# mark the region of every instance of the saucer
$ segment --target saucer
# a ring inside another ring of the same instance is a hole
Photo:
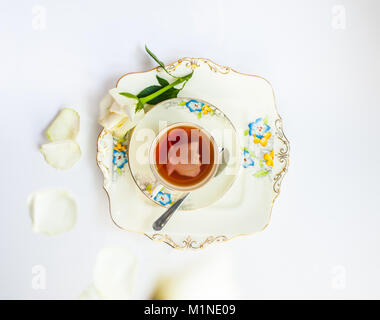
[[[144,195],[148,197],[154,204],[168,207],[184,194],[183,192],[171,190],[161,185],[153,173],[149,161],[149,152],[151,144],[159,132],[165,127],[180,122],[185,122],[192,123],[206,130],[211,134],[219,149],[223,149],[223,154],[229,154],[228,159],[224,159],[226,165],[222,171],[203,186],[191,192],[187,199],[182,205],[181,210],[188,211],[207,207],[223,197],[235,180],[238,172],[241,167],[240,162],[240,150],[236,131],[232,123],[224,113],[212,104],[203,100],[190,98],[174,98],[163,102],[152,108],[137,125],[133,131],[128,142],[128,163],[133,179]]]
[[[195,58],[184,58],[166,66],[175,76],[182,76],[194,70],[192,78],[180,93],[179,97],[192,97],[196,99],[203,99],[218,107],[231,122],[236,129],[239,146],[240,168],[235,181],[222,197],[206,207],[192,211],[183,211],[176,213],[161,232],[153,231],[152,224],[163,212],[164,208],[151,200],[136,184],[128,163],[129,140],[133,132],[128,133],[129,138],[121,142],[114,139],[108,131],[104,130],[99,134],[97,160],[104,177],[104,187],[109,198],[111,218],[117,226],[124,230],[137,232],[145,235],[152,240],[163,242],[177,249],[197,249],[204,248],[213,243],[223,242],[241,235],[254,234],[263,230],[269,225],[273,204],[279,194],[282,181],[288,168],[289,160],[289,143],[283,132],[281,118],[277,111],[272,87],[268,81],[259,76],[240,73],[228,67],[221,66],[207,59]],[[156,75],[171,80],[160,67],[145,72],[126,74],[117,83],[118,88],[135,94],[156,81]],[[215,199],[214,195],[205,193],[203,200],[208,197]]]

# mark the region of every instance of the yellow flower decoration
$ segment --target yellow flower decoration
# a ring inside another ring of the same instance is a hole
[[[126,151],[126,147],[119,142],[116,142],[118,143],[114,146],[114,150],[121,151]]]
[[[254,143],[256,144],[260,143],[264,148],[267,144],[268,139],[271,137],[271,133],[269,132],[267,132],[261,139],[259,138],[255,135],[253,135],[254,139]]]
[[[145,190],[150,194],[153,192],[152,185],[153,184],[148,184],[150,185],[147,185]]]
[[[273,166],[274,156],[274,150],[271,151],[271,152],[264,155],[264,159],[266,160],[266,165],[271,166]]]
[[[206,115],[207,113],[212,111],[212,108],[208,106],[210,105],[206,104],[203,106],[202,107],[202,113]]]

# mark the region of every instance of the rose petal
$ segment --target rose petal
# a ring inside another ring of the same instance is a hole
[[[134,277],[136,265],[136,258],[130,251],[124,248],[105,248],[98,254],[94,271],[94,285],[96,289],[100,294],[100,295],[106,299],[130,299],[132,293]]]
[[[73,198],[66,192],[62,190],[49,189],[49,190],[40,191],[32,194],[28,197],[29,210],[33,225],[33,230],[38,233],[42,233],[48,235],[57,235],[71,230],[75,224],[77,219],[77,207]]]
[[[49,140],[54,142],[64,140],[75,139],[79,131],[80,125],[80,119],[79,115],[75,110],[68,108],[63,108],[58,115],[51,124],[46,131],[46,134]]]
[[[210,260],[198,263],[194,265],[189,265],[176,272],[172,272],[165,277],[160,278],[153,294],[153,299],[162,300],[180,300],[195,299],[199,300],[208,299],[220,300],[229,299],[237,299],[239,296],[237,285],[233,276],[236,272],[230,263],[226,258],[215,258]]]
[[[119,94],[121,93],[119,92],[124,92],[127,90],[121,90],[117,88],[112,88],[114,89],[109,90],[109,95],[113,98],[114,102],[116,102],[124,113],[132,120],[134,119],[136,106],[138,101],[137,100],[133,98],[129,98]]]
[[[71,140],[66,140],[62,141],[53,142],[42,145],[40,150],[44,157],[47,163],[55,168],[60,169],[69,169],[74,166],[81,156],[81,151],[79,145],[75,142]]]
[[[101,300],[103,299],[92,283],[79,297],[78,299],[81,300]]]

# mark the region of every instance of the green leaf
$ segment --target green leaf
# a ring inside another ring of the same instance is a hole
[[[168,72],[168,71],[165,66],[163,62],[159,60],[155,54],[152,51],[151,52],[145,44],[145,49],[146,51],[153,59],[155,61],[159,64],[160,68],[161,66],[165,72],[174,78],[178,78],[179,77],[174,76]]]
[[[135,113],[137,113],[139,111],[144,109],[144,104],[139,100],[137,104],[135,109]]]
[[[180,77],[186,81],[190,80],[192,78],[194,71],[194,69],[192,72],[182,77]]]
[[[179,107],[180,106],[186,105],[186,101],[183,101],[179,103]]]
[[[262,167],[263,167],[263,161],[261,159],[259,162],[259,166]]]
[[[247,136],[249,134],[249,130],[247,128],[244,132],[244,136]]]
[[[171,88],[170,89],[163,93],[157,97],[149,101],[148,104],[153,105],[157,104],[161,102],[169,99],[176,98],[178,94],[180,91],[179,89]]]
[[[268,117],[265,117],[264,120],[264,124],[267,124],[268,122]]]
[[[263,170],[259,171],[252,175],[255,177],[261,177],[265,176],[270,172],[266,170]]]
[[[153,93],[154,93],[159,90],[163,88],[162,87],[158,85],[153,85],[144,89],[140,92],[137,95],[138,98],[146,97],[147,96]]]
[[[197,116],[199,120],[201,118],[202,114],[200,111]]]
[[[178,94],[180,90],[175,88],[170,88],[157,97],[153,99],[148,102],[147,103],[151,105],[154,105],[165,100],[177,97]],[[162,87],[157,85],[153,85],[146,88],[140,92],[137,96],[138,98],[142,98],[148,96],[153,93],[161,89],[162,89]]]
[[[144,89],[137,94],[138,102],[135,112],[137,112],[142,109],[146,103],[152,105],[154,105],[165,100],[177,97],[179,92],[183,87],[178,89],[174,87],[182,82],[186,83],[192,76],[194,72],[192,72],[182,77],[177,78],[174,82],[169,84],[169,82],[157,76],[157,80],[158,80],[160,84],[166,84],[165,86],[155,85],[150,86]]]
[[[120,92],[119,94],[126,97],[136,99],[138,100],[138,97],[136,95],[126,92]]]
[[[122,172],[120,168],[117,168],[117,171],[119,175],[122,175]]]
[[[166,70],[165,67],[164,63],[158,59],[156,55],[148,49],[147,45],[145,45],[145,49],[146,51],[153,59],[154,60],[165,70]]]
[[[164,87],[170,84],[169,83],[166,79],[164,79],[162,78],[157,75],[156,76],[157,80],[162,87]]]

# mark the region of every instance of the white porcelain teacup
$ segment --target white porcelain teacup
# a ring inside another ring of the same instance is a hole
[[[149,160],[151,169],[160,184],[172,190],[188,192],[193,191],[205,185],[215,174],[217,170],[219,161],[218,153],[218,147],[214,138],[208,131],[193,122],[179,122],[170,125],[161,130],[151,144],[149,154]]]
[[[169,207],[182,197],[184,193],[191,191],[190,195],[183,206],[182,210],[190,211],[208,206],[224,196],[235,181],[240,168],[240,157],[241,153],[236,129],[229,118],[213,104],[200,99],[184,97],[178,97],[161,102],[148,111],[144,117],[136,126],[131,134],[128,149],[128,163],[132,177],[139,188],[145,196],[155,203],[165,207]],[[160,175],[155,165],[154,148],[161,137],[172,127],[187,125],[197,128],[211,140],[214,147],[215,165],[211,171],[198,183],[191,186],[181,186],[172,183]],[[120,178],[120,183],[125,183]]]

